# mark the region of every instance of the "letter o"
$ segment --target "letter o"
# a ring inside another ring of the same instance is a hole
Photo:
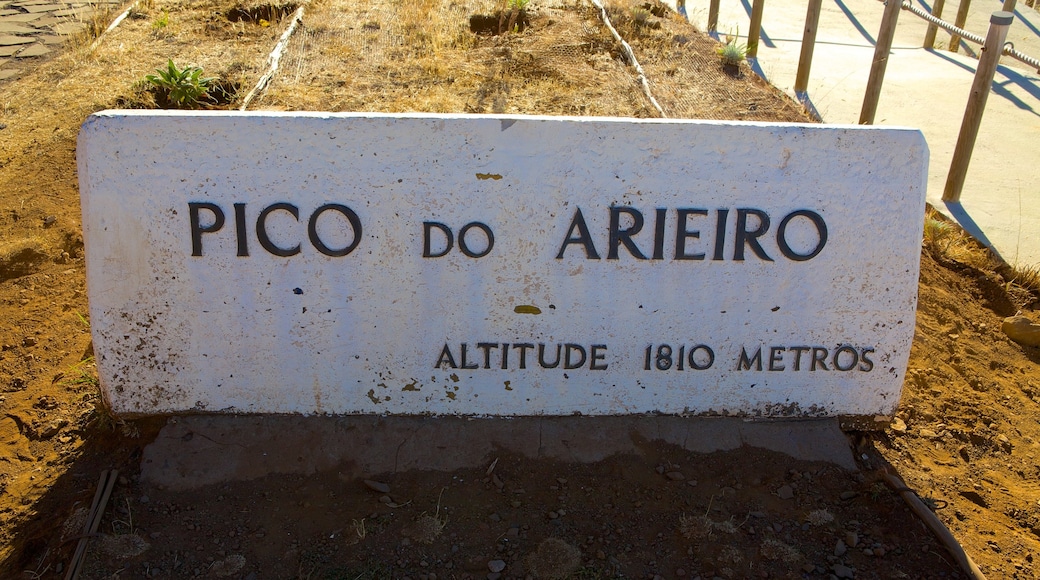
[[[859,353],[853,346],[846,345],[837,349],[834,353],[832,363],[834,368],[840,371],[849,371],[856,367],[859,361]],[[847,366],[841,366],[839,359],[844,352],[851,353],[852,357],[852,362]]]
[[[806,261],[811,259],[818,255],[822,250],[827,242],[828,234],[826,223],[820,215],[810,210],[796,210],[783,218],[779,225],[777,232],[777,243],[782,254],[789,259],[796,261]],[[786,239],[786,230],[787,226],[792,219],[801,216],[807,217],[814,225],[818,234],[819,240],[815,248],[809,254],[799,254],[793,251]]]
[[[458,235],[458,241],[459,249],[467,256],[471,258],[480,258],[487,255],[492,249],[494,245],[494,236],[492,231],[487,225],[480,222],[471,222],[461,228]],[[481,253],[473,252],[466,241],[466,236],[470,229],[476,227],[483,231],[487,238],[487,246]]]
[[[317,208],[311,216],[308,223],[308,236],[313,246],[323,254],[332,257],[341,257],[350,254],[360,243],[362,232],[362,225],[357,215],[348,207],[340,204],[328,203]],[[317,231],[317,219],[323,213],[330,210],[339,212],[349,221],[354,237],[349,245],[341,249],[331,249],[319,238]]]
[[[689,367],[695,370],[704,370],[709,368],[713,365],[715,358],[714,352],[708,345],[701,344],[691,348],[688,353],[687,360]],[[696,360],[694,354],[700,350],[706,351],[707,357],[707,362],[703,364],[699,364]]]

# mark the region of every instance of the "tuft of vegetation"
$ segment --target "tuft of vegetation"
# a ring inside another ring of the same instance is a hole
[[[152,22],[152,29],[155,31],[159,31],[166,28],[170,24],[169,15],[167,11],[163,10],[159,16]]]
[[[526,561],[527,567],[532,576],[541,580],[560,580],[567,578],[581,567],[581,553],[579,549],[558,538],[547,538],[540,543],[535,552],[528,554]]]
[[[155,74],[146,75],[145,80],[157,88],[170,104],[176,108],[189,109],[201,108],[204,100],[213,101],[208,92],[216,79],[211,77],[204,77],[202,67],[188,66],[180,70],[170,58],[166,69],[157,69]]]
[[[771,561],[781,561],[790,564],[797,562],[803,559],[802,554],[795,548],[778,540],[770,538],[765,540],[760,546],[759,550],[762,557]]]
[[[720,58],[724,66],[736,66],[746,59],[747,51],[747,45],[738,43],[737,35],[731,36],[728,42],[718,47],[716,51]]]
[[[512,11],[525,11],[529,4],[530,0],[509,0],[509,9]]]

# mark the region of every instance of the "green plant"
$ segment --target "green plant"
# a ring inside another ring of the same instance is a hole
[[[728,42],[718,47],[716,50],[724,65],[733,66],[737,65],[745,59],[747,54],[747,45],[737,43],[738,35],[734,35],[729,38]]]
[[[96,388],[100,387],[96,367],[94,356],[89,356],[71,367],[68,372],[72,376],[62,383],[67,386],[74,386],[79,387],[86,386]]]
[[[179,69],[170,58],[166,69],[157,69],[155,74],[146,75],[145,80],[164,93],[170,104],[177,108],[198,108],[203,100],[211,100],[208,94],[209,88],[216,79],[211,77],[203,77],[203,68],[191,66]]]
[[[529,4],[530,0],[509,0],[509,9],[515,11],[521,11],[525,10]]]
[[[640,7],[636,7],[631,10],[632,19],[635,24],[641,26],[645,26],[648,24],[651,14],[649,10]]]
[[[167,11],[163,10],[161,13],[152,24],[153,30],[158,31],[165,28],[169,25],[169,15]]]

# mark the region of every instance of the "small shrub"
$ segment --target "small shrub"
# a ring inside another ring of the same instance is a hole
[[[176,108],[194,109],[201,107],[203,99],[212,101],[208,93],[210,86],[217,79],[203,76],[203,68],[191,66],[179,69],[170,58],[165,70],[160,68],[156,70],[156,74],[147,75],[145,79],[159,90],[170,104]]]
[[[766,539],[760,546],[760,554],[769,561],[781,561],[790,564],[800,561],[803,557],[801,553],[793,547],[789,545],[774,539]]]
[[[735,36],[729,40],[730,41],[717,48],[717,52],[723,64],[727,66],[735,66],[746,59],[747,51],[747,46],[744,44],[739,44]]]
[[[635,24],[641,26],[645,26],[648,24],[651,14],[649,10],[639,7],[631,9],[632,19]]]
[[[412,531],[412,535],[416,541],[422,544],[432,544],[435,539],[440,536],[447,522],[435,516],[431,516],[427,514],[423,514],[417,520]]]
[[[169,25],[169,14],[164,9],[159,16],[152,23],[152,29],[155,31],[159,31],[165,28]]]
[[[581,567],[581,553],[579,549],[558,538],[547,538],[540,543],[535,552],[528,554],[525,562],[530,573],[536,578],[543,580],[561,580],[568,577]]]
[[[509,0],[509,9],[517,12],[526,10],[529,4],[530,0]]]
[[[828,511],[824,509],[818,509],[809,513],[806,518],[806,522],[814,526],[819,526],[834,522],[834,516]]]

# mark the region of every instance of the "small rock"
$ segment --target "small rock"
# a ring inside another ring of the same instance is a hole
[[[970,462],[970,457],[969,450],[967,445],[961,445],[957,451],[960,457],[966,462]]]
[[[854,491],[845,491],[840,494],[840,499],[846,501],[854,498],[858,496],[858,493]]]
[[[28,336],[30,337],[25,337],[22,342],[24,347],[31,347],[36,345],[38,340],[34,337]]]
[[[856,547],[859,542],[859,538],[857,533],[853,531],[847,531],[845,537],[845,543],[850,547]]]
[[[680,481],[685,479],[685,476],[681,472],[675,471],[671,471],[666,473],[666,477],[670,480],[675,481]]]
[[[497,513],[493,513],[489,516],[489,520],[493,522],[497,522],[501,521],[501,517]]]
[[[997,442],[1006,450],[1010,450],[1012,447],[1010,440],[1005,435],[1001,434],[996,437]]]
[[[850,579],[854,578],[854,574],[852,569],[846,566],[839,564],[832,564],[832,570],[838,578],[846,578]]]
[[[897,432],[902,433],[906,431],[907,427],[906,423],[899,417],[895,417],[893,421],[890,426],[892,430]]]
[[[45,395],[40,397],[34,405],[35,408],[46,410],[51,410],[55,409],[59,407],[59,401],[54,397],[49,395]]]
[[[506,563],[502,560],[490,560],[487,565],[491,573],[501,573],[506,567]]]
[[[53,215],[50,215],[45,217],[43,221],[43,226],[48,227],[52,225],[57,221],[57,217]]]
[[[554,511],[550,511],[548,514],[548,518],[553,520],[558,519],[559,515],[558,513]]]
[[[836,543],[833,553],[836,557],[841,557],[845,555],[847,551],[847,545],[843,540],[839,539]]]
[[[789,485],[784,485],[777,489],[776,493],[780,498],[785,500],[794,498],[794,493],[793,488]]]
[[[938,438],[938,434],[936,432],[929,429],[920,429],[919,433],[921,437],[932,439]]]
[[[595,555],[598,560],[606,560],[606,556],[607,557],[605,552],[601,550],[598,550]]]
[[[1012,340],[1023,345],[1036,347],[1040,347],[1040,325],[1032,322],[1032,320],[1024,316],[1017,315],[1005,319],[1002,323],[1001,330]]]
[[[378,498],[380,502],[385,504],[389,504],[393,503],[393,502],[392,498],[388,495],[383,495]]]
[[[808,574],[812,574],[815,570],[816,568],[815,564],[807,563],[802,566],[803,573],[804,572]]]
[[[362,482],[368,487],[368,488],[379,493],[384,494],[390,494],[390,486],[385,483],[367,479]]]

